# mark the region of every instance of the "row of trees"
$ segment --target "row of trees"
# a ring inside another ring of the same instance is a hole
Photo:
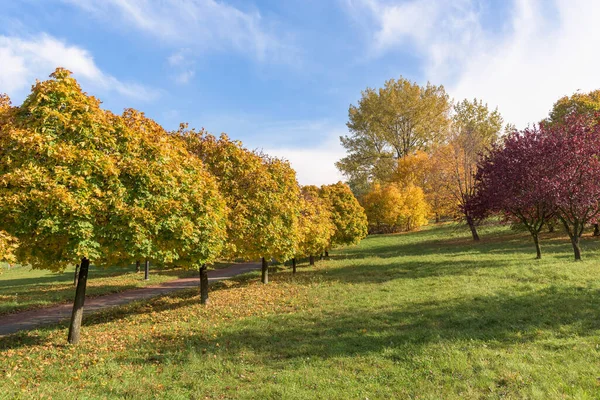
[[[500,213],[506,221],[521,225],[532,235],[538,259],[542,256],[539,240],[539,234],[544,226],[551,226],[557,221],[563,226],[570,239],[576,260],[581,260],[580,239],[586,225],[597,224],[600,213],[600,111],[600,92],[596,91],[588,94],[578,93],[571,97],[562,98],[556,103],[547,120],[543,121],[536,127],[512,132],[482,160],[477,175],[476,191],[467,205],[480,220],[493,213]]]
[[[72,320],[69,331],[69,342],[78,343],[90,261],[99,266],[127,265],[143,259],[162,265],[174,265],[199,269],[201,278],[201,301],[208,299],[206,267],[219,258],[263,259],[262,282],[268,283],[268,260],[275,259],[284,262],[302,256],[313,256],[336,246],[356,243],[366,235],[366,216],[348,187],[341,183],[320,187],[300,187],[288,162],[243,148],[242,144],[223,135],[219,138],[183,125],[176,132],[169,132],[139,111],[127,108],[121,116],[102,109],[99,100],[83,92],[69,71],[58,68],[47,81],[37,82],[21,106],[12,107],[7,96],[0,97],[0,255],[34,267],[59,271],[78,263],[80,267]]]
[[[372,231],[390,231],[415,229],[426,223],[429,218],[462,218],[470,225],[474,239],[478,239],[475,219],[466,206],[467,201],[474,193],[478,157],[497,142],[503,129],[503,120],[497,110],[491,110],[479,100],[452,103],[443,86],[426,85],[422,86],[403,78],[387,81],[382,89],[365,89],[357,105],[350,105],[348,126],[350,134],[340,139],[349,154],[338,162],[337,166],[348,178],[350,186],[365,207]],[[394,205],[383,208],[385,204]]]

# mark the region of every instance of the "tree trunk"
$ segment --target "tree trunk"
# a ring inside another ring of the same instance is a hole
[[[78,263],[76,266],[76,268],[74,274],[74,286],[77,286],[78,279],[79,265]]]
[[[208,279],[207,268],[204,264],[200,267],[199,271],[200,279],[200,300],[201,304],[207,304],[208,302]]]
[[[297,273],[296,272],[297,263],[296,262],[296,258],[292,258],[292,264],[293,274]]]
[[[548,224],[548,232],[550,233],[554,233],[555,229],[555,228],[554,224]]]
[[[68,341],[71,344],[77,344],[80,339],[80,335],[84,305],[87,280],[90,262],[87,258],[83,258],[80,265],[79,276],[76,291],[71,319],[69,328]]]
[[[141,269],[140,267],[140,263],[141,264],[139,260],[137,260],[136,263],[136,273],[139,273]]]
[[[472,218],[473,217],[467,216],[466,219],[472,234],[473,240],[475,241],[479,241],[480,239],[474,222]]]
[[[146,259],[145,263],[144,280],[149,280],[149,269],[150,263],[148,259]]]
[[[319,259],[321,262],[324,258],[323,253],[321,253],[319,257]]]
[[[536,249],[536,254],[537,252],[536,259],[541,259],[542,255],[541,252],[541,248],[539,242],[539,238],[537,234],[536,232],[536,234],[532,234]]]
[[[574,257],[575,261],[580,261],[581,259],[581,250],[579,244],[579,237],[575,236],[570,237],[574,252]]]
[[[325,252],[325,259],[328,260],[329,258],[329,254],[327,250]]]
[[[593,236],[600,236],[600,226],[597,222],[595,225],[594,223],[594,229]]]
[[[440,218],[439,214],[436,213],[435,216],[435,223],[439,223],[440,222]]]
[[[263,257],[261,261],[262,261],[262,268],[261,272],[262,272],[261,282],[264,284],[268,284],[268,263],[266,259],[266,258]]]
[[[315,257],[312,255],[310,255],[309,258],[309,264],[312,266],[316,265],[315,264]]]

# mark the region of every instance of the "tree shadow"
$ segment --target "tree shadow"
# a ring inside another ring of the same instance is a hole
[[[258,323],[248,324],[238,323],[235,328],[222,331],[217,338],[204,335],[180,336],[163,333],[155,354],[126,355],[120,361],[126,363],[159,363],[163,360],[185,363],[191,351],[199,354],[222,351],[223,347],[234,354],[251,352],[266,362],[277,362],[284,360],[311,357],[322,359],[378,353],[396,361],[409,357],[431,343],[473,341],[485,343],[487,347],[506,348],[516,344],[544,340],[545,335],[557,335],[565,337],[597,335],[600,328],[600,311],[597,306],[600,296],[598,291],[575,288],[561,289],[551,287],[546,289],[519,295],[502,295],[437,302],[412,303],[405,309],[386,308],[375,311],[371,309],[354,309],[327,315],[317,315],[309,313],[266,316]]]

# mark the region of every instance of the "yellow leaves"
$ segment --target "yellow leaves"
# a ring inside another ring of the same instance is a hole
[[[382,229],[387,227],[391,230],[398,228],[405,230],[411,230],[416,229],[423,225],[427,224],[427,217],[429,213],[429,206],[425,200],[424,194],[421,188],[412,184],[404,187],[398,185],[390,184],[383,186],[376,183],[371,191],[364,196],[363,203],[370,225],[377,229]]]

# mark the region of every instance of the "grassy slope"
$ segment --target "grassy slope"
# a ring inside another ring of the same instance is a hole
[[[584,243],[584,262],[574,263],[566,240],[548,237],[544,242],[545,260],[533,260],[534,250],[526,236],[495,227],[482,232],[482,244],[470,243],[466,232],[447,226],[410,234],[370,237],[358,247],[336,251],[331,261],[319,263],[315,268],[302,268],[294,278],[288,271],[277,272],[268,286],[259,285],[256,276],[225,283],[211,293],[211,304],[205,308],[199,306],[197,296],[192,291],[126,307],[88,319],[82,344],[74,349],[64,345],[65,329],[51,328],[0,339],[0,396],[29,398],[43,394],[58,398],[132,397],[137,398],[288,398],[292,399],[403,398],[447,399],[480,398],[600,398],[600,293],[598,244],[591,238]]]
[[[56,273],[19,266],[8,269],[6,265],[0,265],[0,315],[67,302],[72,302],[75,290],[73,285],[74,267],[62,273]],[[198,272],[179,269],[156,269],[151,267],[149,281],[143,281],[143,264],[142,273],[135,273],[135,266],[107,268],[108,269],[90,267],[87,294],[92,297],[125,290],[189,276],[196,276]]]

